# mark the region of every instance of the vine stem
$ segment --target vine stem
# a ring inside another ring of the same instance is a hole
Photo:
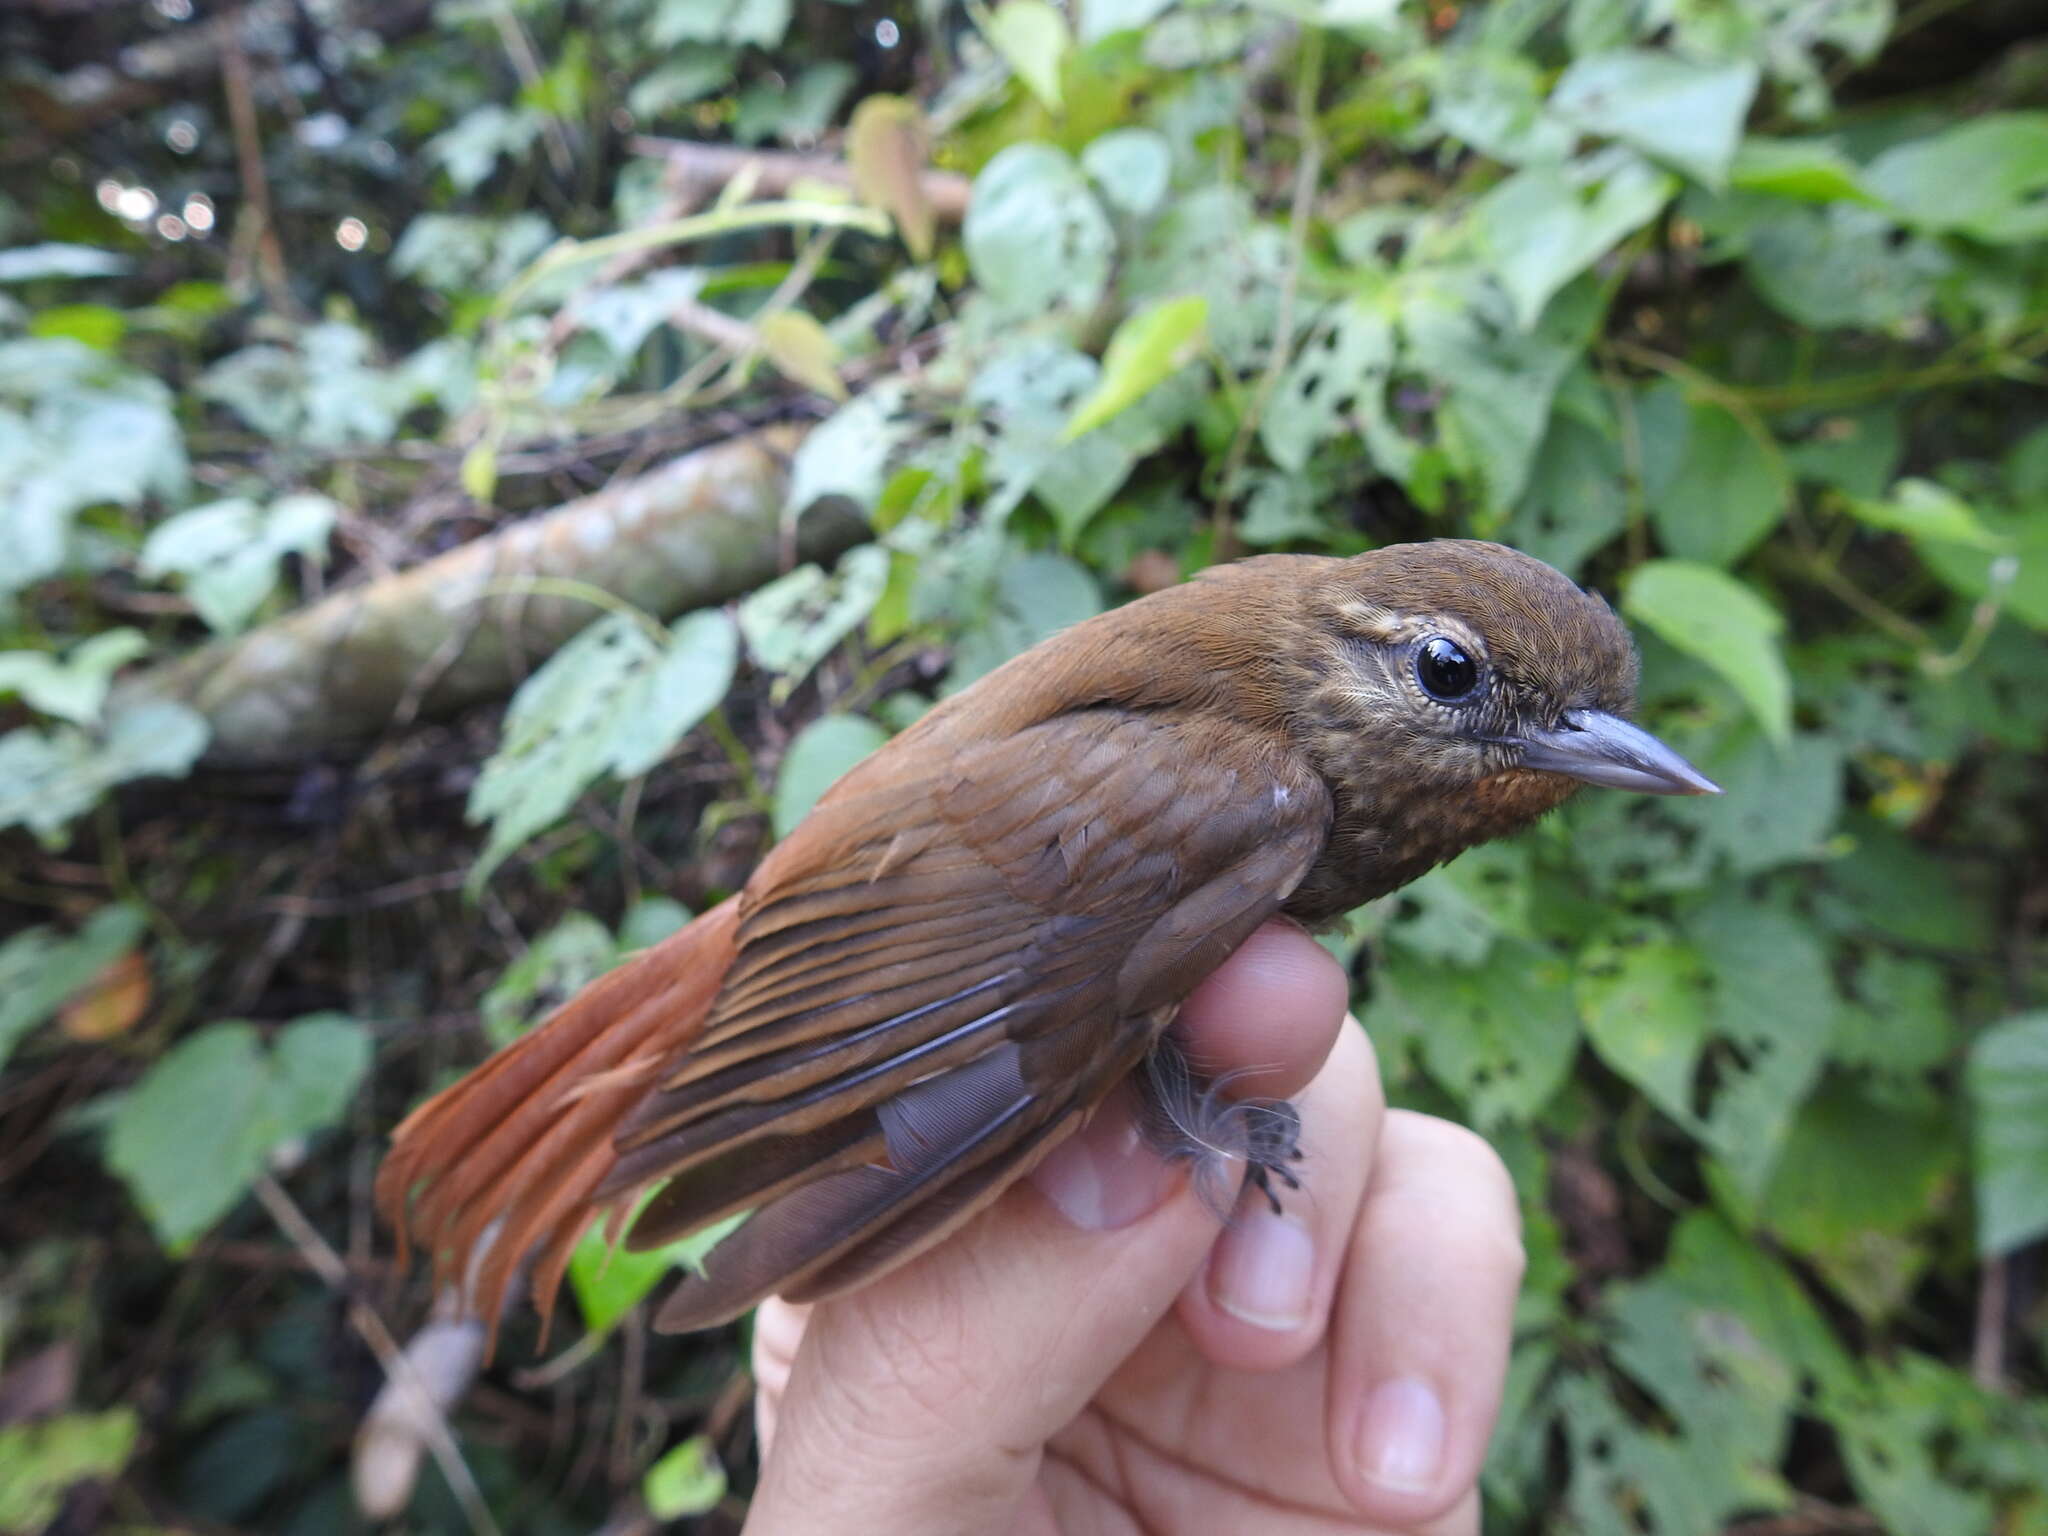
[[[1260,378],[1240,418],[1217,487],[1213,511],[1218,557],[1222,559],[1227,537],[1227,508],[1249,452],[1251,440],[1291,361],[1294,318],[1310,220],[1322,162],[1322,148],[1316,125],[1316,103],[1321,89],[1324,60],[1324,38],[1319,28],[1304,29],[1296,82],[1296,111],[1300,142],[1290,210],[1288,257],[1278,299],[1273,342]]]

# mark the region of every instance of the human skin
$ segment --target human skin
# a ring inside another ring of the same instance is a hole
[[[1523,1257],[1516,1197],[1500,1159],[1473,1133],[1443,1120],[1386,1108],[1369,1039],[1345,1014],[1347,985],[1340,966],[1302,930],[1278,921],[1260,930],[1185,1003],[1175,1031],[1205,1073],[1243,1072],[1234,1092],[1291,1097],[1302,1115],[1303,1191],[1286,1194],[1277,1217],[1257,1190],[1243,1190],[1227,1226],[1135,1132],[1127,1105],[1116,1101],[974,1224],[923,1258],[849,1295],[806,1309],[771,1300],[757,1312],[754,1353],[764,1470],[746,1529],[750,1536],[875,1529],[902,1536],[965,1532],[1290,1536],[1345,1531],[1471,1536],[1480,1529],[1476,1481],[1499,1408]]]

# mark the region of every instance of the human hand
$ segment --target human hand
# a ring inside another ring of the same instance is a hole
[[[1293,1098],[1302,1118],[1303,1184],[1276,1217],[1258,1190],[1243,1190],[1228,1228],[1136,1134],[1128,1103],[1115,1099],[988,1213],[934,1251],[855,1293],[806,1309],[771,1300],[757,1311],[754,1351],[765,1467],[746,1530],[754,1536],[831,1531],[945,1532],[1402,1533],[1469,1536],[1480,1529],[1476,1481],[1501,1398],[1522,1256],[1516,1200],[1500,1159],[1474,1134],[1442,1120],[1386,1108],[1369,1041],[1345,1019],[1346,981],[1336,961],[1297,928],[1277,922],[1262,929],[1185,1004],[1176,1028],[1191,1058],[1212,1076],[1242,1070],[1235,1092]]]

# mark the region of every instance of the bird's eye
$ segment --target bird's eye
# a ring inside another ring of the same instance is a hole
[[[1423,641],[1417,650],[1415,665],[1417,679],[1425,694],[1441,702],[1459,702],[1468,698],[1478,689],[1481,670],[1462,647],[1446,637],[1436,636]]]

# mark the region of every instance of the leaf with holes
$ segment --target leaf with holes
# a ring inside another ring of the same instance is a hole
[[[48,846],[60,846],[70,821],[96,805],[115,785],[146,777],[178,777],[186,773],[205,747],[211,733],[204,717],[184,704],[144,697],[125,705],[116,704],[98,730],[90,733],[64,725],[45,732],[25,727],[0,736],[0,829],[24,825]]]
[[[992,491],[982,515],[1000,520],[1028,494],[1036,494],[1053,514],[1064,543],[1069,544],[1126,479],[1136,457],[1110,430],[1066,442],[1062,434],[1067,422],[1096,389],[1102,378],[1101,365],[1085,354],[1046,339],[1030,338],[1004,346],[984,364],[968,389],[968,403],[978,412],[989,435],[986,468]]]
[[[1216,351],[1233,367],[1252,368],[1263,363],[1277,321],[1278,301],[1289,259],[1285,233],[1259,219],[1243,187],[1211,185],[1174,200],[1147,230],[1122,267],[1118,291],[1129,308],[1154,298],[1195,293],[1208,300],[1208,336]]]
[[[1396,1040],[1413,1042],[1430,1074],[1460,1101],[1476,1125],[1484,1129],[1530,1119],[1547,1103],[1569,1074],[1579,1038],[1568,964],[1550,951],[1527,941],[1497,941],[1482,965],[1466,968],[1404,957],[1399,950],[1390,951],[1364,1023],[1383,1046]]]
[[[1590,1045],[1609,1067],[1640,1090],[1678,1124],[1698,1131],[1700,1123],[1693,1107],[1695,1074],[1708,1037],[1709,978],[1699,954],[1661,925],[1644,921],[1615,936],[1591,945],[1580,955],[1575,985],[1576,1002]]]
[[[1628,516],[1622,452],[1615,437],[1556,411],[1533,463],[1524,497],[1501,535],[1504,541],[1572,575],[1586,559],[1621,532]]]
[[[1281,379],[1260,421],[1261,440],[1274,462],[1292,473],[1302,473],[1315,449],[1326,441],[1363,427],[1376,464],[1391,475],[1403,475],[1413,454],[1386,416],[1385,394],[1397,347],[1394,321],[1387,305],[1354,298],[1333,306],[1319,317]]]
[[[1004,148],[976,177],[962,233],[969,262],[980,288],[1009,313],[1024,317],[1060,308],[1084,312],[1093,306],[1108,280],[1115,241],[1108,220],[1090,189],[1085,175],[1064,152],[1049,145],[1025,143]]]
[[[845,497],[866,513],[879,499],[892,455],[908,440],[916,425],[907,408],[907,384],[890,379],[865,390],[808,433],[793,457],[787,505],[793,513],[801,513],[825,497]]]
[[[723,697],[737,663],[737,639],[723,613],[689,614],[668,631],[653,631],[631,615],[608,614],[571,639],[521,686],[508,707],[500,747],[484,765],[470,794],[466,816],[472,824],[490,822],[490,835],[465,887],[474,894],[511,851],[564,815],[587,786],[607,771],[628,778],[651,768]]]
[[[1702,957],[1713,982],[1708,1017],[1715,1038],[1709,1058],[1712,1075],[1704,1105],[1704,1139],[1741,1200],[1758,1199],[1791,1129],[1796,1111],[1818,1078],[1836,1023],[1839,1005],[1826,952],[1803,920],[1787,909],[1762,906],[1731,889],[1689,916],[1680,931]]]
[[[763,668],[778,675],[770,697],[780,704],[828,653],[859,626],[880,599],[889,579],[889,554],[880,544],[867,544],[848,551],[831,577],[814,565],[805,565],[752,593],[739,607],[739,625],[752,658]]]

